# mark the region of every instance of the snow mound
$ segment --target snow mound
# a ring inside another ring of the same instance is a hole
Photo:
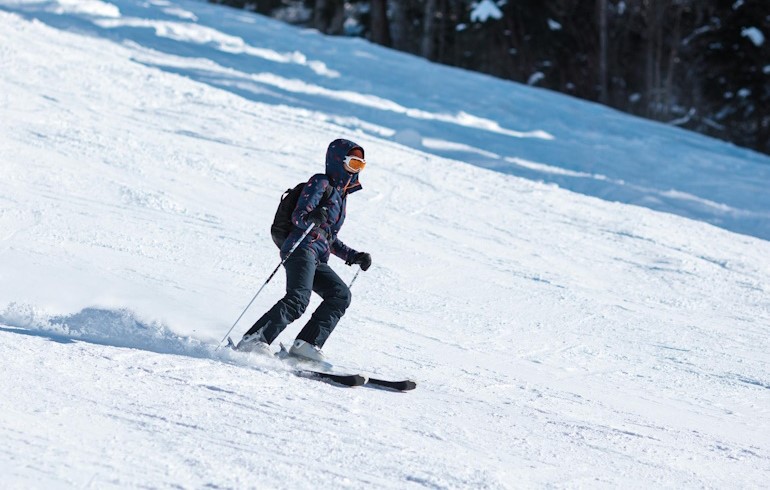
[[[0,316],[0,323],[13,327],[28,330],[30,334],[49,337],[56,341],[77,340],[98,344],[137,349],[166,354],[180,354],[196,357],[212,357],[214,348],[190,337],[181,337],[172,332],[164,325],[157,322],[146,322],[128,309],[108,309],[93,307],[85,308],[76,313],[63,315],[51,315],[31,305],[12,303]]]

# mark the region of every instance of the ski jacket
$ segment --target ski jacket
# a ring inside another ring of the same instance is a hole
[[[350,140],[338,139],[329,144],[326,155],[326,173],[313,175],[305,186],[292,215],[294,227],[281,248],[281,255],[283,259],[295,242],[299,239],[310,224],[307,220],[308,214],[318,206],[326,207],[328,212],[327,220],[308,234],[298,247],[308,249],[314,252],[320,262],[327,263],[331,253],[346,261],[350,260],[357,252],[344,244],[336,237],[344,222],[346,214],[346,199],[349,194],[362,188],[357,174],[350,174],[344,168],[344,159],[352,149],[359,149],[363,154],[363,148]],[[333,188],[326,202],[321,202],[327,187]]]

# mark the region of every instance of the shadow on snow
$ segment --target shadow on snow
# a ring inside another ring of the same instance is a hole
[[[218,358],[214,346],[205,344],[198,340],[178,336],[162,325],[155,323],[147,323],[137,318],[135,314],[125,309],[116,309],[86,308],[75,314],[56,316],[50,316],[36,312],[31,307],[11,304],[6,311],[0,314],[0,332],[44,338],[57,343],[68,344],[80,341],[101,345],[142,350],[163,354],[173,354],[199,358]]]

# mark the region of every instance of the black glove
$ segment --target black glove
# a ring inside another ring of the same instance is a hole
[[[307,215],[307,221],[316,225],[319,226],[326,222],[328,217],[328,211],[326,207],[317,207]]]
[[[367,271],[370,266],[371,266],[372,262],[370,254],[362,252],[358,252],[346,261],[346,264],[349,265],[359,264],[363,271]]]

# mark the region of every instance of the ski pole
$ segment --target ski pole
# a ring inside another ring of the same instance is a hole
[[[240,315],[224,337],[220,342],[215,350],[219,350],[237,324],[264,288],[274,276],[280,268],[296,249],[313,228],[316,224],[311,223],[304,232],[302,236],[296,241],[289,251],[286,256],[278,265],[257,292]]]
[[[361,270],[360,267],[356,273],[355,272],[354,278],[353,278],[348,286],[348,289],[352,288],[352,287],[356,280]]]

